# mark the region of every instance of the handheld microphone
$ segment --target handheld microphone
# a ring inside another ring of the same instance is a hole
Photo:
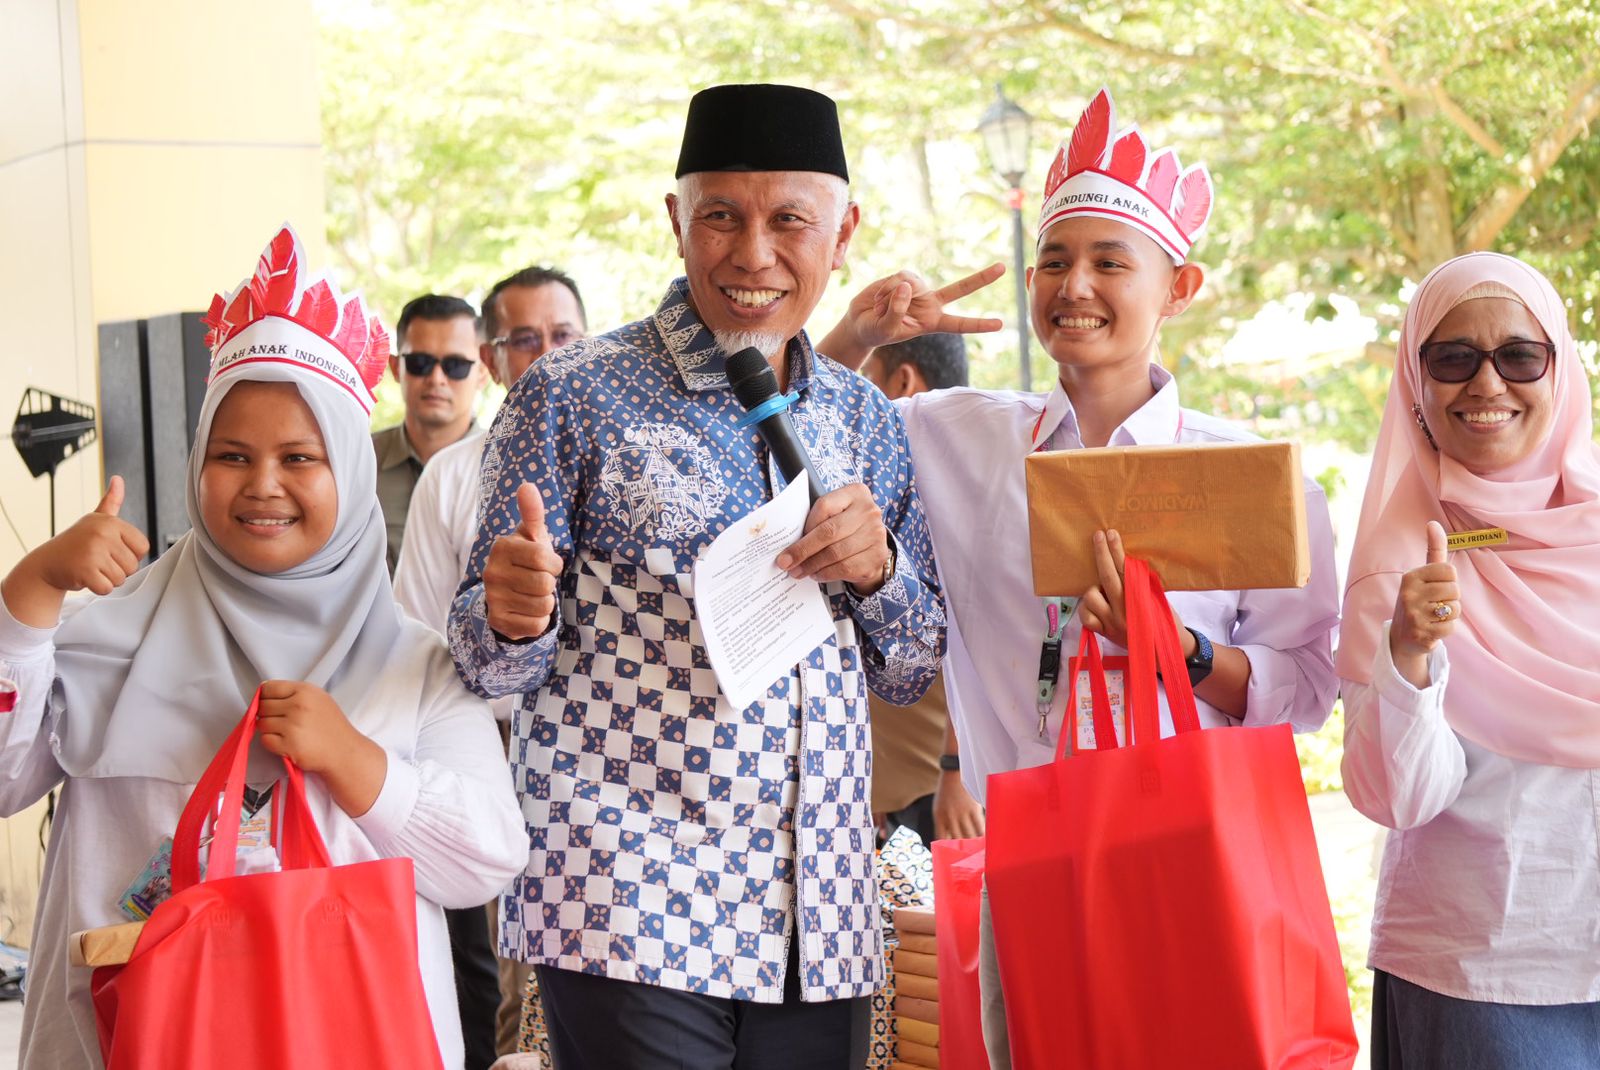
[[[726,362],[726,373],[733,391],[767,445],[786,480],[793,481],[804,470],[807,474],[811,501],[815,502],[824,492],[815,475],[806,450],[795,430],[787,410],[787,401],[780,392],[777,378],[766,357],[756,348],[748,347],[730,356]]]

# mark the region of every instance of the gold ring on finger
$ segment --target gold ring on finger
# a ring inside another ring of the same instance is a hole
[[[1454,610],[1450,603],[1446,602],[1434,602],[1432,613],[1434,618],[1439,621],[1445,621],[1451,619],[1454,614]]]

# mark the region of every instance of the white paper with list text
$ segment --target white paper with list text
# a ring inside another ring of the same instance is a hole
[[[806,477],[795,478],[774,499],[732,524],[705,549],[693,567],[694,604],[710,660],[722,691],[735,709],[743,709],[764,696],[770,686],[836,631],[826,597],[815,579],[794,580],[773,564],[778,555],[801,536],[810,505]]]

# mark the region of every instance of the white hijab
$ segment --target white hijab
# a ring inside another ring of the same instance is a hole
[[[68,714],[61,718],[56,756],[65,773],[75,777],[146,777],[193,784],[242,715],[255,688],[266,679],[304,680],[327,690],[347,713],[357,704],[395,646],[401,623],[385,565],[386,531],[375,489],[376,465],[364,410],[343,387],[299,364],[258,362],[214,379],[204,399],[187,473],[187,508],[192,528],[170,550],[111,595],[89,602],[62,624],[55,635],[57,679],[53,701]],[[242,380],[294,383],[323,434],[338,493],[337,523],[327,543],[307,560],[283,573],[263,576],[227,558],[203,527],[198,497],[199,478],[214,415],[226,392]],[[251,780],[273,779],[282,767],[258,747],[251,764]]]

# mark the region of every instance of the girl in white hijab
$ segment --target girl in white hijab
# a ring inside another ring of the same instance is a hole
[[[388,338],[355,297],[344,299],[323,279],[307,280],[299,242],[286,226],[268,247],[254,277],[211,307],[213,362],[188,468],[189,531],[152,565],[136,568],[148,545],[141,533],[116,516],[124,491],[118,477],[94,513],[25,557],[0,584],[0,711],[0,780],[0,813],[13,814],[61,786],[35,923],[21,1053],[22,1070],[101,1066],[87,970],[68,965],[69,933],[129,921],[120,904],[167,838],[199,776],[261,686],[261,721],[249,771],[252,788],[274,782],[286,755],[308,772],[307,792],[334,864],[408,855],[416,864],[421,970],[445,1066],[461,1067],[463,1058],[443,907],[472,907],[497,895],[527,861],[527,838],[488,707],[461,686],[441,638],[397,611],[384,562],[385,528],[375,492],[375,462],[367,429],[375,383],[387,356]],[[66,593],[85,589],[103,597],[63,605]]]

